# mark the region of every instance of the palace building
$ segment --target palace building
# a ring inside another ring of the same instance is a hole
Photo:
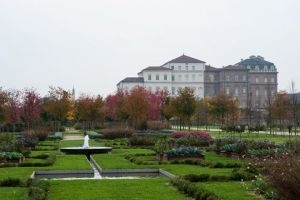
[[[267,100],[271,98],[277,93],[277,75],[278,73],[274,63],[267,61],[261,56],[252,56],[235,64],[220,68],[216,68],[205,64],[205,62],[185,55],[182,55],[159,66],[150,66],[143,69],[138,73],[138,77],[128,77],[119,82],[117,85],[118,89],[129,90],[137,86],[141,86],[152,92],[159,90],[166,90],[172,96],[176,96],[178,88],[189,87],[194,89],[194,93],[197,98],[210,97],[223,93],[231,96],[235,96],[239,101],[241,108],[249,107],[249,104],[256,109],[260,109],[264,107]]]

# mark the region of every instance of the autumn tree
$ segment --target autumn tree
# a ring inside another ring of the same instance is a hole
[[[94,129],[99,123],[103,125],[105,114],[105,112],[104,101],[100,95],[96,97],[92,97],[88,95],[82,95],[76,100],[75,105],[75,114],[76,118],[82,125],[84,130],[90,129]]]
[[[6,108],[8,99],[7,92],[3,90],[2,89],[1,87],[0,90],[0,121],[1,129],[3,124],[6,120]]]
[[[287,122],[289,121],[291,114],[289,107],[290,109],[290,101],[288,96],[286,92],[281,92],[278,92],[276,96],[272,105],[273,116],[275,121],[277,124],[277,125],[282,132],[284,131],[284,127],[287,126]]]
[[[131,124],[133,128],[137,129],[141,129],[143,125],[144,124],[145,124],[147,119],[147,115],[149,111],[149,98],[148,93],[144,88],[140,87],[137,87],[132,89],[126,97],[125,99],[124,108],[123,106],[124,111],[128,116],[129,123]]]
[[[15,126],[21,122],[21,106],[22,108],[21,99],[22,95],[21,91],[17,90],[8,90],[7,95],[8,93],[7,110],[7,123],[11,124],[12,126],[12,130],[14,133],[15,129]]]
[[[125,113],[123,109],[125,100],[125,98],[128,94],[127,92],[122,90],[118,90],[115,94],[111,94],[106,97],[105,102],[105,115],[108,120],[113,121],[125,121],[128,117],[126,113]]]
[[[228,114],[229,109],[228,104],[229,106],[228,100],[228,96],[222,93],[221,93],[216,96],[211,98],[209,101],[209,111],[211,114],[221,125],[222,127],[225,123],[226,117],[227,112]]]
[[[30,127],[36,125],[36,123],[40,121],[41,107],[41,98],[39,94],[33,89],[28,89],[23,92],[23,95],[21,109],[21,118],[25,124],[26,124],[27,128],[32,128]]]
[[[148,98],[149,104],[149,110],[147,116],[148,116],[148,120],[160,120],[162,119],[162,115],[161,110],[164,103],[166,101],[167,93],[166,91],[157,91],[153,93],[151,92],[149,92],[149,100]]]
[[[168,96],[168,98],[167,96],[161,107],[161,114],[168,122],[174,115],[174,110],[171,103],[171,97]]]
[[[227,120],[227,126],[231,127],[234,131],[236,128],[234,127],[236,127],[239,120],[240,115],[239,102],[237,98],[235,97],[229,97],[228,101],[228,105]]]
[[[43,108],[46,113],[48,120],[49,120],[53,122],[54,129],[57,130],[60,128],[61,124],[65,122],[68,118],[68,120],[72,120],[73,118],[73,103],[71,97],[71,93],[65,90],[64,90],[60,87],[50,87],[48,92],[48,96],[44,98],[43,107]]]
[[[180,131],[182,123],[185,124],[187,124],[190,131],[190,126],[191,118],[193,115],[195,111],[196,107],[196,100],[194,95],[194,91],[193,89],[188,87],[186,87],[178,89],[178,96],[172,100],[172,103],[171,103],[174,110],[174,114],[179,118],[180,124]]]
[[[198,128],[200,124],[203,123],[206,125],[206,129],[209,121],[210,116],[209,109],[209,103],[207,98],[203,98],[196,101],[196,108],[194,118],[197,122],[197,124]]]

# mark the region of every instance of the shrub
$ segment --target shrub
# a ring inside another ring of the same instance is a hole
[[[245,181],[247,180],[251,180],[255,178],[255,174],[251,173],[244,169],[240,168],[238,169],[233,169],[232,173],[231,174],[231,180],[241,181],[241,180]]]
[[[171,133],[171,135],[170,136],[174,138],[187,138],[198,139],[202,139],[202,140],[210,142],[212,139],[211,135],[209,135],[211,134],[205,131],[196,131],[190,132],[178,131],[180,132],[175,132]]]
[[[15,160],[19,159],[23,157],[23,154],[18,152],[0,152],[0,160]]]
[[[286,156],[279,157],[275,159],[270,159],[266,160],[266,159],[259,161],[258,163],[262,168],[262,172],[267,178],[267,180],[273,188],[275,188],[279,194],[281,196],[287,199],[299,199],[300,193],[300,170],[299,172],[300,166],[300,160],[298,157],[294,157],[289,155],[284,155]]]
[[[220,198],[216,195],[214,193],[210,192],[203,188],[197,186],[193,183],[190,182],[181,177],[176,177],[178,178],[171,179],[171,184],[175,186],[179,191],[197,200],[219,200]]]
[[[14,136],[12,134],[8,133],[0,133],[0,151],[14,151],[15,144],[14,143]]]
[[[204,150],[196,147],[188,147],[182,146],[178,148],[173,148],[164,152],[166,154],[171,157],[189,157],[193,156],[198,157],[198,156],[203,157],[204,155]]]
[[[49,134],[48,137],[49,140],[62,140],[64,136],[63,132],[53,132]]]
[[[147,129],[152,130],[158,130],[167,129],[171,129],[171,125],[167,122],[159,121],[147,121]]]
[[[103,132],[103,138],[105,139],[109,139],[124,138],[128,138],[132,136],[133,134],[133,130],[131,129],[104,129]]]
[[[56,155],[54,154],[42,154],[37,156],[31,157],[34,158],[42,159],[44,160],[33,162],[24,162],[19,164],[19,166],[24,167],[41,166],[50,166],[54,164],[56,160]]]
[[[189,175],[184,175],[183,177],[184,179],[189,181],[192,182],[199,182],[208,181],[210,177],[210,175],[208,174],[202,174],[198,175],[194,174],[187,174]]]
[[[17,187],[24,186],[24,184],[22,180],[18,178],[11,178],[9,177],[5,179],[0,181],[0,186],[3,187]]]
[[[94,131],[87,131],[84,133],[88,135],[90,139],[97,139],[102,138],[102,134],[98,133]]]
[[[44,200],[48,199],[48,195],[50,186],[49,182],[41,180],[39,180],[29,179],[28,184],[29,189],[28,194],[28,200]]]
[[[37,136],[35,134],[33,130],[27,130],[23,132],[22,133],[22,137],[19,138],[21,145],[22,143],[25,147],[36,148],[34,147],[38,144],[39,140]]]
[[[153,135],[135,135],[130,138],[129,138],[128,142],[130,146],[154,146],[156,142],[158,139],[158,137]]]

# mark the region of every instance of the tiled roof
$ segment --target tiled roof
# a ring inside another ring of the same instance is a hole
[[[150,66],[142,70],[143,71],[148,70],[146,71],[154,70],[152,71],[163,70],[161,71],[168,70],[172,70],[170,69],[165,67],[157,66]]]
[[[213,67],[209,65],[205,65],[205,71],[220,71],[220,69],[218,68]]]
[[[144,78],[142,77],[127,77],[121,81],[119,82],[123,82],[124,84],[124,82],[129,83],[143,83],[144,82]]]
[[[248,69],[252,69],[252,70],[256,68],[258,66],[260,70],[264,69],[265,66],[269,67],[274,66],[275,70],[276,69],[274,63],[267,61],[261,56],[250,56],[248,59],[242,60],[238,63],[237,64],[237,65],[241,65],[248,68]]]
[[[243,66],[237,64],[235,65],[230,65],[223,67],[223,69],[232,70],[246,70],[248,69]]]
[[[205,63],[205,62],[191,57],[187,56],[183,54],[183,55],[176,58],[165,63],[164,65],[170,63]]]

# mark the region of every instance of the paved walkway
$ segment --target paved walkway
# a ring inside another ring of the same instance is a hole
[[[84,137],[81,135],[65,135],[64,138],[64,140],[84,140]]]

